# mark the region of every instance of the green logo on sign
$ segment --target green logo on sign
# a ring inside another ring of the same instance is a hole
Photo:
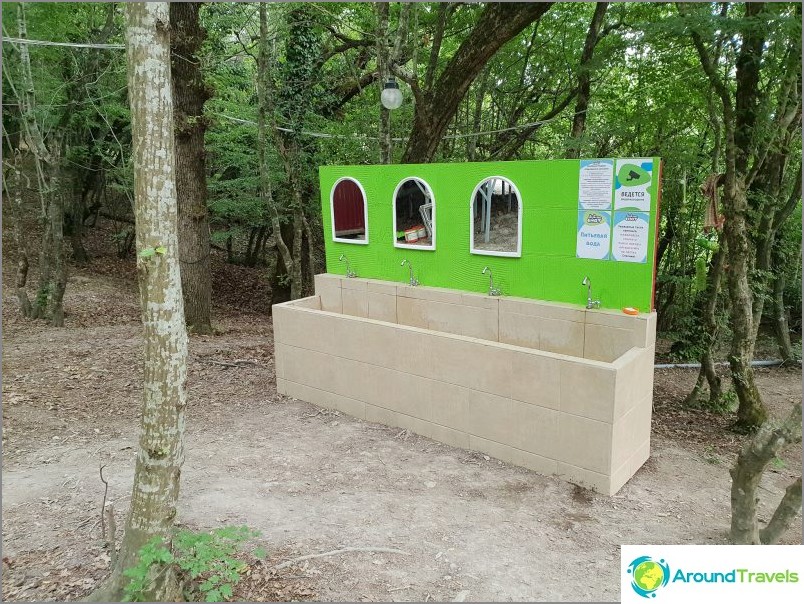
[[[643,185],[649,183],[651,179],[650,174],[643,168],[635,164],[626,163],[621,166],[618,175],[618,179],[620,184],[625,187],[629,187]]]

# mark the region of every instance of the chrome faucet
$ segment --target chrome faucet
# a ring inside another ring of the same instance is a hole
[[[409,270],[409,286],[415,286],[419,285],[418,280],[414,277],[413,270],[411,263],[407,259],[403,259],[400,266],[404,266],[407,263]]]
[[[490,280],[489,287],[489,296],[499,296],[503,294],[499,289],[494,287],[493,280],[493,275],[491,269],[487,266],[482,270],[482,274],[486,274],[488,272]]]
[[[358,276],[354,271],[352,271],[350,267],[350,263],[347,257],[342,253],[339,258],[339,261],[346,263],[346,278],[353,278]]]
[[[587,276],[585,276],[582,282],[582,285],[586,285],[588,289],[587,294],[587,302],[586,309],[593,309],[600,308],[600,300],[592,300],[591,279]]]

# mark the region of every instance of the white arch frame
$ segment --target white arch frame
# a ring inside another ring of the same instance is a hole
[[[437,220],[437,203],[431,186],[423,178],[416,176],[410,176],[402,179],[395,188],[392,199],[393,229],[392,235],[393,239],[394,247],[398,248],[428,251],[432,251],[436,249]],[[396,236],[397,230],[396,209],[397,195],[403,185],[410,180],[416,181],[424,186],[433,205],[432,220],[432,233],[431,244],[427,246],[403,243],[398,242]]]
[[[331,235],[334,242],[362,245],[367,245],[369,241],[368,205],[368,201],[366,193],[361,183],[354,177],[345,176],[338,179],[333,185],[330,192]],[[363,240],[340,238],[336,237],[335,232],[334,199],[334,192],[337,187],[342,181],[351,181],[355,183],[359,189],[363,197],[364,214],[365,236]]]
[[[470,200],[470,254],[505,257],[521,257],[522,241],[523,207],[523,198],[518,188],[510,178],[503,176],[496,175],[483,178],[476,186],[473,190]],[[515,252],[508,252],[489,250],[475,249],[474,232],[474,207],[475,199],[482,185],[492,179],[499,179],[505,181],[510,185],[518,200],[518,219],[517,244]]]

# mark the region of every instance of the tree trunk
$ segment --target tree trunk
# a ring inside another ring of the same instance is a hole
[[[277,251],[276,274],[271,280],[272,294],[272,304],[287,301],[279,297],[284,286],[281,282],[284,274],[291,274],[294,260],[286,242],[272,190],[270,178],[270,167],[267,153],[268,137],[268,128],[274,129],[274,119],[268,120],[268,116],[273,114],[274,107],[270,103],[270,82],[269,65],[270,53],[268,35],[266,2],[260,2],[259,7],[260,35],[257,84],[258,100],[258,152],[260,176],[260,195],[268,210]],[[288,273],[280,272],[283,265]]]
[[[18,164],[19,160],[18,151],[14,151],[12,190],[8,189],[4,173],[3,184],[6,194],[6,199],[10,198],[9,213],[13,226],[14,242],[19,256],[15,284],[21,315],[27,318],[32,315],[32,306],[28,296],[26,288],[29,265],[25,232],[21,220],[23,214],[22,209],[22,173]]]
[[[490,70],[487,66],[482,73],[479,86],[477,88],[471,126],[471,132],[476,133],[481,131],[483,104],[488,84],[490,74]],[[471,136],[467,138],[467,160],[471,162],[476,161],[476,155],[478,136]]]
[[[70,219],[70,227],[68,233],[72,249],[72,258],[75,263],[79,265],[85,265],[89,263],[89,256],[83,244],[84,228],[84,214],[86,205],[80,192],[76,192],[73,196],[69,213]]]
[[[67,267],[64,256],[63,226],[64,212],[63,193],[58,190],[58,179],[54,178],[51,182],[53,189],[49,206],[49,226],[51,232],[53,267],[52,279],[50,283],[50,295],[48,303],[48,314],[51,318],[52,324],[57,327],[64,327],[63,299],[67,282]]]
[[[51,225],[49,208],[52,203],[52,199],[46,202],[44,213],[40,216],[40,220],[43,231],[39,253],[39,279],[37,291],[33,306],[32,314],[32,318],[48,318],[47,313],[48,303],[51,293],[51,281],[54,261],[53,254],[53,230]],[[43,186],[44,180],[39,187]],[[46,199],[49,195],[45,193]]]
[[[306,285],[303,295],[308,296],[314,294],[314,278],[317,273],[317,269],[315,259],[315,240],[307,218],[303,216],[303,222],[304,236],[306,247],[306,253],[303,257],[303,268],[306,278]]]
[[[800,477],[787,488],[784,496],[766,527],[760,531],[760,537],[761,543],[767,545],[776,543],[791,525],[793,521],[801,511],[802,501],[802,478]]]
[[[171,2],[170,7],[174,117],[176,161],[176,183],[178,206],[179,257],[186,324],[193,333],[206,334],[212,333],[211,314],[212,284],[210,262],[210,232],[208,220],[205,151],[204,142],[206,123],[203,113],[204,104],[211,95],[211,90],[204,82],[197,54],[206,35],[199,22],[200,2]]]
[[[704,349],[700,358],[701,365],[698,382],[692,392],[687,398],[686,403],[694,404],[698,402],[704,377],[708,383],[709,387],[709,407],[714,408],[718,407],[722,396],[722,389],[721,380],[716,371],[712,354],[712,349],[717,339],[718,329],[716,311],[720,290],[723,271],[725,252],[725,244],[721,242],[720,247],[713,255],[708,267],[705,299],[701,308],[700,324],[704,340]]]
[[[592,72],[590,64],[599,38],[600,32],[609,2],[597,2],[596,7],[586,37],[578,69],[578,90],[572,127],[570,135],[571,139],[566,158],[580,158],[581,138],[585,130],[586,112],[588,108],[591,85],[591,78]]]
[[[549,10],[551,2],[507,3],[498,2],[486,4],[474,28],[457,50],[431,89],[420,91],[414,81],[416,101],[413,126],[401,163],[427,163],[432,161],[442,139],[460,104],[472,83],[487,63],[501,47]]]
[[[376,2],[376,9],[378,22],[377,31],[377,61],[379,90],[381,94],[389,75],[388,65],[389,59],[389,37],[388,33],[389,23],[389,2]],[[380,164],[390,164],[392,159],[392,146],[390,120],[390,111],[379,103],[379,136]]]
[[[43,231],[39,260],[39,283],[31,314],[33,318],[50,318],[55,326],[63,326],[62,300],[66,286],[66,269],[63,256],[63,203],[58,187],[58,175],[63,132],[57,132],[49,148],[36,120],[35,93],[28,44],[20,44],[20,53],[23,93],[16,95],[20,105],[23,120],[26,144],[33,154],[36,166],[42,203],[41,216]],[[20,3],[17,8],[18,36],[27,39],[27,28],[24,3]]]
[[[784,301],[785,275],[780,272],[774,280],[773,293],[774,310],[773,323],[780,355],[785,364],[790,363],[794,360],[794,356],[791,342],[790,333]]]
[[[121,572],[135,564],[141,547],[156,535],[169,544],[175,518],[181,468],[184,458],[184,416],[187,399],[185,386],[186,380],[187,345],[178,257],[176,188],[170,66],[169,21],[168,3],[130,3],[126,5],[127,29],[128,85],[131,108],[132,151],[135,169],[134,180],[138,275],[144,334],[144,389],[140,438],[130,509],[117,562],[110,578],[91,598],[97,601],[119,601],[127,579]],[[180,597],[172,576],[167,576],[142,595],[148,601],[173,601]],[[149,256],[142,255],[145,249],[154,252]],[[165,247],[164,253],[152,251]]]
[[[766,543],[761,539],[757,516],[757,491],[763,472],[770,461],[789,443],[801,443],[802,429],[802,405],[798,402],[787,419],[778,427],[774,427],[771,422],[766,422],[752,439],[746,445],[738,456],[736,464],[730,471],[732,477],[731,498],[732,515],[730,537],[734,544],[755,544]],[[800,510],[801,485],[799,478],[798,493],[799,501],[794,510],[790,509],[791,498],[795,503],[795,488],[789,489],[767,529],[766,536],[778,538],[780,529],[787,526]]]
[[[759,75],[765,38],[760,29],[753,24],[765,7],[763,3],[745,3],[745,19],[742,23],[742,41],[736,63],[734,101],[728,86],[723,81],[698,30],[691,25],[690,32],[703,69],[713,89],[722,101],[725,138],[725,166],[723,207],[725,216],[724,231],[728,252],[729,275],[728,284],[731,312],[732,339],[729,360],[734,387],[739,399],[738,418],[734,429],[745,432],[756,430],[767,419],[767,410],[756,387],[751,363],[754,342],[753,297],[749,279],[753,251],[749,237],[750,215],[746,190],[749,163],[754,151],[753,139],[759,104]],[[685,13],[684,5],[679,3],[679,10]]]
[[[731,370],[732,380],[739,400],[738,417],[735,427],[738,431],[749,432],[756,430],[767,418],[767,411],[754,380],[754,374],[751,364],[755,333],[753,327],[753,294],[749,283],[750,249],[746,223],[747,202],[744,187],[739,183],[727,184],[724,205],[726,218],[724,228],[729,255],[729,276],[728,281],[731,305],[731,322],[732,336],[731,349],[728,358]]]

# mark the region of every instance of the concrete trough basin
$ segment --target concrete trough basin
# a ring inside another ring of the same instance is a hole
[[[553,475],[609,495],[616,493],[649,457],[656,313],[636,315],[519,298],[493,297],[460,291],[325,274],[316,276],[315,296],[273,306],[277,388],[280,393],[366,420],[409,430],[447,444],[477,451],[546,475]]]

